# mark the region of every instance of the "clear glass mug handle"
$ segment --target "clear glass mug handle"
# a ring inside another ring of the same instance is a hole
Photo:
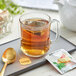
[[[59,31],[59,27],[60,23],[57,19],[53,19],[51,22],[51,26],[54,22],[58,23],[56,25],[56,35],[54,40],[51,40],[51,42],[55,42],[59,37],[60,36]]]

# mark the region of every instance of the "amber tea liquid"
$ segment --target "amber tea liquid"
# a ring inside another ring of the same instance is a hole
[[[49,22],[47,20],[41,19],[30,19],[23,21],[23,24],[26,25],[22,27],[22,24],[21,27],[21,38],[22,36],[21,43],[21,49],[25,54],[29,56],[38,57],[39,56],[40,58],[40,54],[42,56],[43,55],[49,50],[50,44],[50,24],[48,25]],[[39,30],[37,29],[38,30],[34,29],[32,31],[33,26],[35,28],[40,28]],[[43,27],[42,30],[40,27]],[[30,27],[32,28],[29,28]]]

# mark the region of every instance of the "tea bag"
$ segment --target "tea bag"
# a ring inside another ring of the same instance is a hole
[[[34,22],[32,19],[29,19],[25,21],[24,24],[29,26],[36,27],[40,27],[46,25],[46,22],[45,22],[41,20],[35,20],[34,18]]]
[[[23,20],[23,24],[24,24],[26,29],[30,29],[29,30],[28,32],[33,33],[35,35],[42,36],[44,33],[44,27],[42,26],[47,26],[48,22],[47,20],[41,19],[28,19],[24,21]],[[33,31],[32,32],[32,30],[33,30]]]
[[[44,26],[46,23],[42,21],[34,21],[28,26],[39,27]]]
[[[32,27],[34,27],[38,28],[42,27],[41,31],[40,28],[39,31],[35,31],[34,34],[40,36],[42,36],[44,34],[43,30],[43,26],[45,26],[47,24],[46,21],[42,20],[37,20],[39,21],[33,21],[31,24]]]

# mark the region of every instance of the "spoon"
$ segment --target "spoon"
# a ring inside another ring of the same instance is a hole
[[[3,76],[4,75],[4,71],[5,71],[7,65],[12,63],[15,62],[16,58],[16,51],[12,48],[7,48],[4,52],[2,56],[2,61],[5,63],[0,73],[0,76]]]

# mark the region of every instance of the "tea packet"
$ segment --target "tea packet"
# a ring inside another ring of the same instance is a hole
[[[63,49],[58,49],[60,50],[57,50],[54,52],[50,54],[45,57],[58,71],[62,74],[63,74],[68,71],[71,70],[76,67],[76,59],[73,58],[67,51]]]

